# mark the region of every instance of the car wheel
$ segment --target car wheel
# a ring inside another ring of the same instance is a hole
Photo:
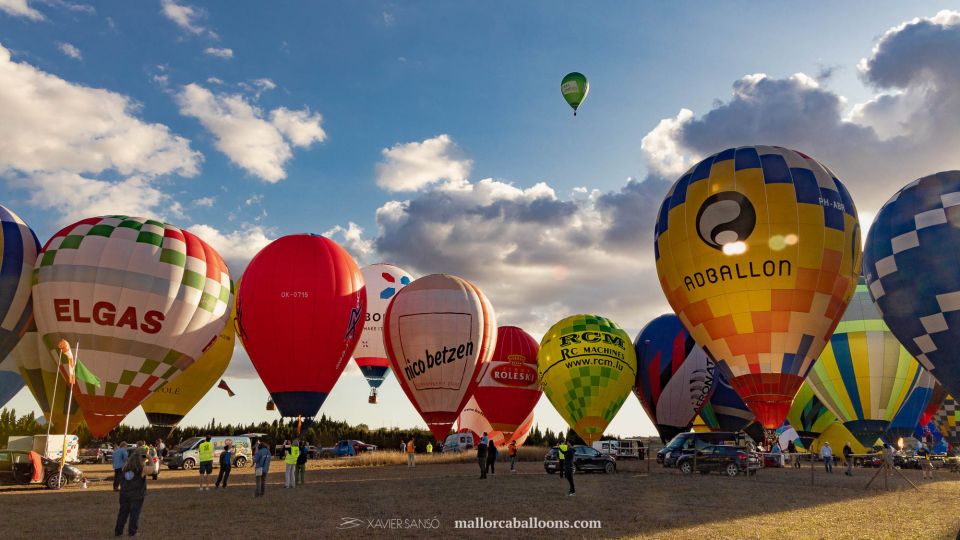
[[[732,463],[727,465],[725,471],[728,476],[733,477],[737,476],[739,472],[739,467],[735,464]]]
[[[57,490],[63,488],[67,484],[68,480],[66,474],[52,473],[47,478],[45,484],[48,489]]]
[[[684,461],[679,467],[681,473],[685,475],[689,475],[693,473],[693,468],[692,464],[688,461]]]
[[[604,472],[607,474],[613,474],[616,472],[616,468],[614,464],[614,463],[607,462],[604,468]]]
[[[235,461],[233,466],[237,468],[241,468],[245,467],[247,459],[243,456],[239,456]]]
[[[196,465],[195,461],[191,458],[187,458],[189,459],[184,460],[182,467],[185,470],[192,470]]]

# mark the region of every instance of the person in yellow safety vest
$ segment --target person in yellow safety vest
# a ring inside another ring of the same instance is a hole
[[[428,454],[432,454],[433,450],[433,447],[432,443],[428,441],[427,445],[426,446],[426,453]]]
[[[296,484],[295,472],[300,450],[299,447],[299,439],[294,439],[288,449],[286,449],[288,453],[285,456],[285,488],[294,488]]]
[[[557,447],[558,449],[557,455],[558,457],[558,469],[561,480],[564,476],[565,462],[565,454],[568,448],[565,440],[561,440]]]
[[[211,438],[208,434],[198,447],[199,457],[200,487],[201,491],[209,489],[210,477],[212,473],[212,468],[214,455],[213,446],[211,442]]]
[[[573,496],[575,493],[574,478],[573,480],[575,466],[574,459],[574,449],[569,445],[567,440],[565,438],[558,446],[558,455],[561,456],[561,461],[563,469],[563,475],[567,478],[569,485],[569,489],[568,496]]]
[[[415,450],[414,441],[412,437],[407,443],[406,448],[407,455],[408,467],[415,467]]]

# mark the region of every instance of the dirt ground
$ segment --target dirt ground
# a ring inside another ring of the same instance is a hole
[[[396,465],[331,469],[334,459],[310,463],[305,486],[290,491],[282,488],[282,463],[273,462],[265,498],[253,498],[253,468],[234,469],[227,490],[199,492],[196,471],[162,471],[159,481],[150,481],[139,533],[144,538],[234,537],[275,538],[325,538],[344,536],[500,538],[504,537],[663,538],[955,538],[960,527],[960,475],[937,470],[935,481],[921,481],[919,470],[903,472],[921,488],[917,492],[897,476],[889,480],[890,492],[882,490],[882,481],[865,491],[864,487],[875,470],[859,468],[853,478],[845,477],[840,469],[830,476],[817,467],[812,487],[810,469],[764,469],[755,477],[726,478],[717,474],[686,476],[654,465],[648,475],[644,463],[621,461],[617,475],[585,474],[576,476],[577,496],[566,497],[566,481],[544,473],[541,462],[521,462],[518,474],[510,474],[506,464],[499,464],[497,474],[481,481],[475,464],[422,463],[414,469]],[[0,533],[6,538],[104,538],[112,536],[119,498],[111,490],[109,465],[81,467],[93,481],[88,489],[71,486],[59,492],[35,487],[0,487]],[[487,520],[599,520],[601,528],[587,530],[570,528],[521,530],[456,528],[455,521],[479,518]]]

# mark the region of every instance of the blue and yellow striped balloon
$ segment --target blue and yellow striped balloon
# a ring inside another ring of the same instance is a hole
[[[921,378],[922,368],[890,331],[870,298],[865,281],[861,278],[854,295],[837,328],[807,377],[807,381],[817,396],[864,446],[869,447],[885,432]]]
[[[21,218],[7,208],[0,206],[0,222],[2,229],[0,252],[0,407],[24,386],[23,380],[17,372],[15,362],[9,356],[24,334],[33,316],[31,297],[31,275],[40,247],[36,236]]]

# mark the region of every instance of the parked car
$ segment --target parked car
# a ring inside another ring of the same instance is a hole
[[[181,469],[189,470],[199,466],[199,444],[204,441],[204,437],[191,437],[169,450],[167,457],[163,458],[163,462],[170,469]],[[219,467],[219,457],[227,440],[232,440],[234,454],[233,461],[233,467],[242,468],[251,460],[251,443],[249,437],[242,435],[235,436],[219,436],[211,437],[214,451],[213,467]]]
[[[732,477],[736,476],[742,472],[752,475],[762,467],[760,454],[736,446],[730,445],[711,445],[697,450],[693,453],[685,454],[679,457],[677,461],[677,467],[684,474],[692,474],[694,470],[704,474],[714,471],[720,472]]]
[[[368,444],[358,440],[347,439],[339,441],[336,446],[328,447],[323,447],[320,452],[320,457],[343,457],[356,455],[365,452],[378,450],[376,445]]]
[[[96,443],[90,444],[79,451],[78,459],[81,464],[90,463],[103,464],[111,461],[115,448],[112,443],[107,442],[98,444]]]
[[[717,445],[730,444],[737,445],[743,437],[733,432],[706,432],[702,433],[690,432],[677,434],[664,448],[656,453],[656,461],[666,467],[674,467],[681,456],[687,454],[692,454],[694,450],[704,448],[711,445]]]
[[[26,451],[5,449],[0,451],[0,484],[33,484],[34,470],[34,464],[30,457],[30,452]],[[64,465],[62,476],[59,474],[60,462],[41,457],[43,471],[40,482],[49,489],[59,489],[68,484],[78,483],[83,481],[84,476],[81,470],[69,464]]]
[[[472,433],[468,432],[460,432],[449,435],[446,439],[443,446],[443,452],[461,452],[473,449],[474,447],[474,438]]]
[[[616,462],[615,458],[604,454],[593,448],[582,445],[577,445],[572,447],[574,452],[574,466],[577,473],[593,471],[603,472],[608,474],[612,474],[616,472]],[[557,447],[553,447],[546,454],[544,460],[544,466],[546,473],[553,474],[558,471],[559,464]]]
[[[608,440],[598,441],[593,443],[593,448],[604,454],[612,456],[617,459],[627,459],[631,458],[640,459],[645,459],[646,451],[642,440],[638,439],[622,439],[620,440]]]

